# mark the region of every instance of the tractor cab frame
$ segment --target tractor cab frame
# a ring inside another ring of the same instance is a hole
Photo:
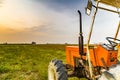
[[[91,62],[91,59],[89,47],[91,37],[93,29],[94,23],[98,9],[100,9],[115,13],[117,13],[119,16],[120,14],[119,10],[120,6],[120,0],[93,0],[96,1],[96,5],[93,5],[91,0],[88,0],[88,3],[86,9],[86,14],[89,15],[90,15],[92,8],[93,6],[95,8],[92,20],[90,29],[89,36],[87,42],[87,55],[89,67],[90,75],[92,78],[93,74]],[[116,32],[116,33],[114,38],[108,37],[106,38],[110,44],[112,48],[113,51],[117,51],[113,49],[115,48],[114,47],[119,43],[114,42],[116,41],[120,41],[119,39],[115,39],[117,38],[120,27],[120,21],[117,29]],[[108,6],[108,5],[116,8],[116,10],[112,10],[107,8],[101,7],[99,5],[100,3],[104,4]],[[105,63],[108,64],[103,60],[105,59],[101,59],[101,61],[105,68],[105,65],[106,67]],[[107,48],[106,49],[109,51],[111,50],[109,50],[110,48],[107,44],[106,46]],[[110,60],[114,57],[113,56],[112,54],[111,57],[107,58]],[[118,50],[116,54],[113,54],[117,56],[118,54]],[[103,54],[101,49],[101,54],[102,52],[101,56]],[[109,66],[113,65],[113,63],[110,65]],[[103,47],[106,48],[104,46],[101,47]],[[116,65],[116,60],[115,63]],[[116,58],[117,60],[117,57]]]

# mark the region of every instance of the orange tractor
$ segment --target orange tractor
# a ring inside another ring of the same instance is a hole
[[[88,0],[88,3],[86,8],[86,12],[89,16],[93,6],[95,9],[93,16],[92,23],[90,29],[88,40],[86,45],[84,45],[82,31],[82,16],[80,11],[78,11],[80,18],[80,29],[79,42],[79,46],[67,46],[66,49],[66,56],[67,64],[63,64],[62,61],[58,60],[52,60],[49,65],[48,70],[48,80],[66,80],[69,78],[67,77],[72,77],[85,78],[89,80],[97,80],[100,76],[102,74],[102,70],[109,70],[110,67],[114,65],[117,65],[118,60],[117,57],[118,53],[118,49],[115,47],[119,44],[120,40],[118,39],[116,39],[119,31],[120,26],[120,22],[115,35],[115,38],[110,37],[106,37],[106,40],[110,43],[108,44],[104,44],[90,45],[90,40],[92,33],[94,23],[97,11],[100,9],[116,13],[120,14],[120,13],[117,9],[117,11],[102,7],[99,7],[99,3],[101,3],[105,4],[110,5],[117,8],[118,10],[120,7],[120,0],[94,0],[96,4],[97,5],[93,5],[92,1],[90,0]],[[115,80],[113,76],[108,73],[108,75],[110,75],[112,79],[113,80]]]

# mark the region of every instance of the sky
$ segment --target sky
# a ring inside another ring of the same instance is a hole
[[[29,43],[33,41],[37,42],[38,44],[49,43],[72,43],[70,44],[78,43],[79,29],[79,16],[77,12],[77,10],[80,10],[82,13],[82,19],[84,40],[85,44],[87,42],[89,30],[91,23],[93,11],[94,9],[92,10],[92,14],[89,16],[88,17],[85,13],[85,8],[87,4],[87,0],[3,0],[3,1],[0,5],[0,43],[6,43],[4,42],[13,43]],[[108,36],[114,37],[117,27],[119,20],[119,15],[117,14],[106,12],[108,11],[99,10],[97,14],[95,23],[91,39],[91,43],[99,43],[107,41],[104,39]],[[100,5],[103,6],[105,5]]]

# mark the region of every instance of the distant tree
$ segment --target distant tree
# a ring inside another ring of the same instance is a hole
[[[66,46],[68,43],[65,43]]]
[[[32,44],[35,45],[37,43],[33,41]]]
[[[9,44],[6,42],[4,43],[3,44],[7,45],[5,44]]]

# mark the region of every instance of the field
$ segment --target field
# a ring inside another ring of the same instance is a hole
[[[24,44],[18,44],[20,45],[14,44],[1,44],[0,47],[0,80],[47,80],[47,71],[49,62],[53,59],[60,59],[65,63],[66,59],[65,61],[65,46],[67,45],[61,45],[53,44],[55,45],[47,44],[36,45]],[[80,79],[71,78],[68,80],[78,80]],[[81,80],[83,80],[82,78]]]

